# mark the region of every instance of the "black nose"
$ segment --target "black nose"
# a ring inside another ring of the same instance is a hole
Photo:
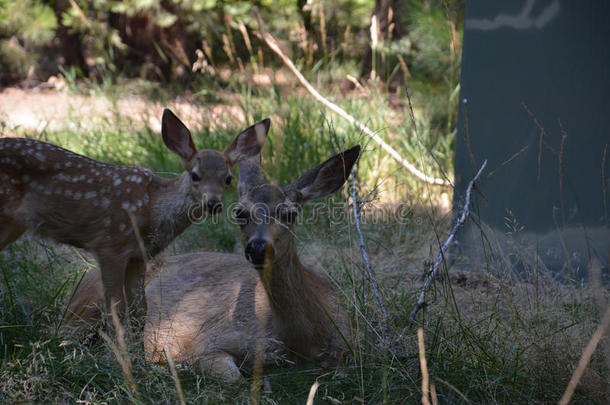
[[[266,260],[271,261],[273,260],[274,251],[273,247],[264,240],[260,239],[255,239],[248,243],[245,249],[245,255],[248,261],[257,267],[262,267]]]
[[[209,214],[214,215],[219,214],[222,210],[222,204],[220,201],[212,200],[208,200],[206,206],[206,210]]]

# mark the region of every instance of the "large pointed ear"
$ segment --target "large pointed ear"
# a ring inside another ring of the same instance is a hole
[[[233,165],[243,160],[260,154],[261,149],[265,142],[270,126],[270,120],[267,118],[242,131],[224,151],[225,156],[229,159],[230,163]]]
[[[336,192],[344,183],[350,175],[353,166],[357,160],[361,149],[359,144],[350,149],[340,153],[304,173],[298,180],[285,188],[290,199],[297,203],[301,204],[307,201],[324,197]]]
[[[260,154],[247,158],[240,162],[239,171],[239,176],[238,189],[240,196],[246,195],[249,189],[266,183],[262,174],[261,165],[261,159]]]
[[[169,109],[164,109],[162,117],[162,135],[165,145],[172,151],[182,158],[183,163],[190,161],[197,152],[189,130],[187,128]]]

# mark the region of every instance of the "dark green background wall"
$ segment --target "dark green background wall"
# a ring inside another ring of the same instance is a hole
[[[498,268],[515,268],[524,271],[547,267],[563,277],[582,278],[591,259],[598,258],[607,269],[609,247],[607,214],[604,210],[603,183],[610,189],[610,155],[605,162],[605,178],[602,180],[602,158],[604,149],[610,140],[610,2],[598,1],[470,0],[466,6],[461,82],[461,96],[455,169],[456,181],[455,206],[459,207],[468,183],[484,159],[490,160],[480,188],[484,197],[479,196],[474,204],[479,217],[460,233],[458,255],[462,255],[462,263],[474,264],[480,259]],[[490,227],[483,238],[476,224],[479,220]],[[520,231],[515,233],[506,224],[508,217],[513,224],[518,221]]]

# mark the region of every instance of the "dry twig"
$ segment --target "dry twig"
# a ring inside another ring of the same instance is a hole
[[[163,348],[170,369],[175,386],[178,396],[179,402],[181,405],[185,405],[186,403],[180,380],[172,357],[167,347]]]
[[[129,390],[127,393],[131,398],[132,402],[137,403],[142,403],[132,371],[132,365],[125,338],[125,331],[119,319],[115,306],[112,306],[111,311],[112,320],[116,334],[117,344],[109,336],[101,330],[98,331],[100,335],[110,347],[121,366],[125,378],[125,382]]]
[[[468,185],[466,193],[464,205],[460,216],[452,228],[447,240],[443,244],[435,262],[434,262],[432,270],[425,280],[418,300],[410,315],[407,325],[399,337],[399,339],[404,335],[405,330],[411,327],[417,313],[424,305],[425,294],[431,282],[435,277],[444,258],[445,252],[452,242],[458,229],[464,224],[469,214],[469,208],[472,190],[475,182],[476,182],[487,164],[487,160],[485,160],[480,168]]]
[[[560,405],[567,405],[570,401],[577,385],[590,361],[592,355],[603,336],[605,331],[610,324],[610,306],[606,311],[599,325],[581,357],[576,369],[573,374],[563,395],[559,402]]]
[[[363,206],[361,207],[360,212],[357,208],[357,201],[355,179],[354,174],[352,169],[352,192],[351,190],[352,197],[353,213],[357,232],[359,237],[359,241],[361,252],[368,276],[370,282],[382,313],[382,322],[384,326],[383,339],[384,346],[387,342],[387,337],[389,329],[387,311],[385,306],[369,261],[368,255],[365,248],[363,235],[360,226],[360,213],[366,202],[363,202]]]
[[[422,181],[434,185],[450,187],[451,183],[445,179],[431,177],[418,170],[415,166],[402,157],[397,151],[388,144],[378,135],[362,123],[349,114],[340,107],[323,97],[307,80],[296,67],[289,57],[287,57],[280,48],[275,38],[265,31],[260,15],[257,13],[258,22],[262,38],[269,48],[277,54],[284,63],[293,73],[304,88],[319,102],[355,126],[366,135],[374,140],[400,164],[416,177]]]
[[[319,385],[319,381],[316,380],[310,389],[307,400],[306,405],[313,405],[315,396],[320,384]]]
[[[418,338],[418,346],[420,366],[422,377],[422,397],[421,401],[423,405],[430,405],[429,392],[429,376],[427,367],[427,363],[426,359],[425,354],[424,333],[423,328],[418,328],[417,334]]]

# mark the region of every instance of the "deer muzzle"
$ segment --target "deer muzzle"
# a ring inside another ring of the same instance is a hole
[[[245,255],[248,261],[254,265],[257,269],[261,269],[265,263],[272,263],[274,256],[274,249],[272,245],[263,239],[255,239],[250,241],[247,245],[245,249]]]
[[[222,210],[222,202],[215,200],[208,200],[205,206],[206,212],[210,215],[215,215],[219,214]]]

